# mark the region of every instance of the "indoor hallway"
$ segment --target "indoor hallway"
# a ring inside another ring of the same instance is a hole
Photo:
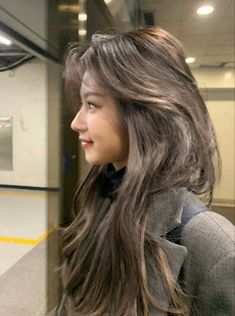
[[[185,60],[189,65],[208,108],[216,131],[223,164],[221,181],[215,191],[213,209],[227,218],[235,225],[234,140],[234,119],[235,115],[234,100],[234,6],[235,0],[211,1],[216,4],[212,11],[205,16],[198,13],[201,0],[71,0],[67,1],[59,0],[44,1],[30,0],[0,0],[0,39],[0,67],[1,96],[0,109],[0,316],[45,316],[47,310],[57,305],[61,292],[61,284],[57,269],[60,261],[58,249],[58,223],[66,226],[70,219],[72,197],[77,181],[84,173],[84,166],[77,134],[71,131],[70,125],[75,115],[66,102],[63,86],[63,61],[67,46],[72,42],[83,43],[91,38],[92,34],[99,33],[111,34],[119,30],[124,31],[132,30],[140,26],[149,27],[157,25],[167,30],[182,42],[185,50]]]
[[[0,251],[1,255],[0,266],[0,316],[44,316],[46,312],[47,296],[47,242],[46,238],[54,229],[47,230],[47,193],[39,191],[0,189],[0,203],[1,207],[0,212]]]

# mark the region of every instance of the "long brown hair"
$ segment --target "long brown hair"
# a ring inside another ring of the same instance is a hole
[[[63,235],[65,260],[64,269],[66,276],[64,283],[65,293],[73,302],[75,309],[82,315],[101,315],[108,313],[113,316],[131,316],[148,315],[151,304],[160,309],[179,315],[187,315],[187,308],[176,280],[172,276],[164,253],[155,241],[151,240],[146,227],[151,197],[159,192],[173,188],[184,187],[196,194],[205,195],[209,203],[211,202],[218,159],[218,151],[213,127],[209,115],[194,78],[185,60],[185,56],[181,45],[177,39],[160,28],[140,29],[117,35],[94,35],[91,42],[85,49],[74,44],[68,52],[65,65],[65,81],[67,96],[74,105],[79,104],[79,92],[83,75],[86,70],[94,71],[99,80],[100,85],[106,88],[112,96],[117,99],[129,139],[129,154],[127,168],[122,182],[114,196],[106,214],[99,214],[99,206],[102,202],[100,193],[106,166],[92,166],[83,182],[77,191],[73,203],[74,219],[70,226],[66,228]],[[146,268],[146,256],[151,257],[161,273],[165,284],[165,289],[171,303],[170,307],[164,305],[149,289]]]

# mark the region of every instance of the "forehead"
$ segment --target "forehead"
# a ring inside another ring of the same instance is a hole
[[[95,73],[87,70],[84,74],[82,80],[81,88],[80,89],[80,93],[81,95],[88,92],[98,92],[102,94],[105,94],[105,90],[101,85],[100,81]]]

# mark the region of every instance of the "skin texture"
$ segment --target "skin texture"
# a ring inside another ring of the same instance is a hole
[[[75,131],[79,133],[79,137],[82,146],[85,152],[85,157],[88,163],[95,165],[112,163],[115,169],[119,169],[127,165],[128,153],[128,137],[122,122],[123,121],[118,106],[117,102],[114,97],[108,95],[106,90],[99,85],[94,74],[90,72],[86,71],[83,77],[80,93],[82,102],[80,110],[75,117],[71,124],[71,128]]]

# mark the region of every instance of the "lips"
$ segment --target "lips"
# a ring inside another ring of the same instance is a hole
[[[88,139],[81,139],[80,137],[81,146],[85,149],[86,149],[92,146],[93,145],[93,141],[92,141]]]

